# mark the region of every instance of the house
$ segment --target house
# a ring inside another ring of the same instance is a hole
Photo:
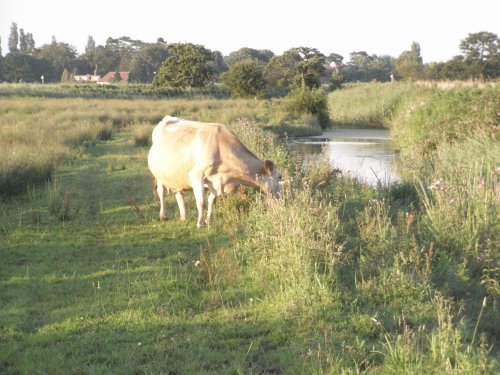
[[[101,84],[110,84],[113,80],[115,76],[116,72],[115,71],[111,71],[99,79],[98,83]],[[129,72],[119,72],[122,84],[123,83],[128,83],[129,79]]]
[[[93,74],[95,75],[85,74],[87,75],[74,75],[73,78],[74,81],[82,83],[93,82],[97,82],[99,81],[101,77],[98,75]]]

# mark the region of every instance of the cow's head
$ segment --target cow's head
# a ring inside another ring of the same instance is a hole
[[[269,160],[264,161],[265,174],[261,178],[261,184],[264,185],[266,190],[276,197],[279,197],[281,190],[281,186],[280,184],[282,177],[281,173],[278,168],[273,162]]]

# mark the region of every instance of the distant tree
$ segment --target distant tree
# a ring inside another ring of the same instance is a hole
[[[19,48],[20,52],[26,54],[27,52],[27,45],[26,36],[24,32],[23,28],[20,28],[19,33]]]
[[[474,78],[484,77],[485,78],[495,78],[500,76],[500,42],[498,36],[494,33],[483,31],[484,32],[470,33],[467,38],[461,41],[459,47],[463,54],[465,60],[464,61],[470,75]]]
[[[214,72],[210,65],[213,60],[213,55],[211,51],[200,45],[196,45],[188,43],[169,44],[169,51],[171,55],[161,66],[153,81],[154,87],[167,86],[184,88],[191,87],[201,87],[208,83],[212,78]]]
[[[75,48],[66,43],[53,42],[50,44],[44,44],[36,54],[36,57],[47,60],[52,62],[53,65],[56,70],[58,78],[60,78],[64,69],[71,69],[74,61],[76,57],[76,52]]]
[[[320,86],[320,78],[325,74],[325,56],[316,49],[314,48],[301,47],[290,50],[300,56],[300,58],[296,65],[296,82],[305,83],[306,86],[311,88]]]
[[[270,86],[281,87],[289,87],[291,86],[300,87],[304,82],[307,87],[319,87],[320,83],[320,78],[325,74],[325,56],[316,49],[305,47],[298,47],[285,51],[282,55],[273,57],[265,69],[265,76],[266,80]]]
[[[8,82],[40,82],[41,75],[43,75],[46,82],[59,82],[62,73],[56,71],[51,61],[43,58],[36,58],[33,56],[16,53],[8,53],[3,59],[3,68],[4,80]]]
[[[213,63],[211,63],[211,65],[215,73],[216,74],[220,74],[224,72],[228,71],[229,68],[225,62],[222,53],[219,51],[213,51]]]
[[[71,63],[68,69],[73,75],[82,74],[89,74],[93,73],[94,66],[92,64],[86,57],[86,55],[81,55],[71,61]]]
[[[90,35],[89,34],[87,41],[87,43],[85,49],[85,54],[91,61],[94,56],[96,48],[96,44],[94,38]]]
[[[431,63],[426,65],[425,70],[425,78],[431,80],[463,80],[469,78],[469,75],[464,60],[463,56],[455,56],[450,60],[446,62]]]
[[[422,79],[424,70],[423,61],[420,52],[420,45],[414,41],[411,46],[411,50],[407,51],[403,51],[400,55],[396,60],[396,69],[402,79],[409,80]]]
[[[251,48],[245,47],[231,53],[225,58],[224,57],[224,62],[229,66],[240,61],[249,60],[257,60],[260,64],[264,65],[268,63],[274,55],[273,51],[267,50],[259,50]]]
[[[157,44],[149,44],[142,47],[134,57],[130,66],[130,82],[150,83],[153,81],[155,74],[159,71],[162,64],[170,55],[170,54],[167,48],[164,44],[155,43]]]
[[[333,91],[342,88],[344,84],[345,80],[345,79],[338,69],[336,69],[332,75],[328,83],[328,85],[329,89]]]
[[[344,57],[342,55],[334,53],[330,53],[325,59],[326,62],[330,64],[333,63],[336,65],[341,65],[343,62]]]
[[[0,82],[4,81],[3,80],[3,58],[1,44],[1,36],[0,39]]]
[[[263,77],[263,67],[255,60],[248,59],[232,64],[227,72],[223,73],[221,77],[221,81],[231,94],[234,97],[248,98],[265,96],[265,81]]]
[[[104,46],[100,45],[96,47],[93,58],[91,61],[93,65],[97,67],[97,74],[102,76],[108,73],[108,72],[116,70],[116,67],[120,65],[120,57],[119,52],[116,51],[108,45]]]
[[[62,75],[61,76],[61,83],[66,83],[70,81],[70,75],[67,69],[65,68],[63,71]]]
[[[123,36],[117,39],[107,38],[105,48],[114,54],[118,56],[119,62],[119,69],[122,71],[128,71],[131,69],[131,65],[134,58],[145,44],[145,43],[139,40],[136,40],[126,36]]]
[[[35,41],[34,41],[32,33],[27,33],[25,38],[26,40],[26,53],[32,55],[35,51]]]
[[[9,52],[11,53],[15,53],[19,51],[18,48],[19,38],[17,25],[14,21],[11,25],[10,34],[9,33],[8,44]]]
[[[342,74],[347,82],[367,82],[375,80],[382,82],[389,81],[392,73],[395,71],[395,67],[394,58],[390,56],[377,56],[376,54],[370,55],[364,51],[350,52],[350,61],[342,67]]]
[[[111,82],[116,83],[118,83],[122,81],[122,79],[119,71],[116,71],[113,78],[112,77]]]
[[[298,57],[294,54],[289,53],[285,53],[281,55],[274,56],[270,61],[265,67],[264,72],[264,76],[268,86],[273,87],[284,88],[288,88],[295,83],[295,65],[298,61]]]

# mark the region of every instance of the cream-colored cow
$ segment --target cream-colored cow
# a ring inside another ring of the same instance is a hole
[[[166,189],[175,193],[179,208],[181,220],[186,220],[186,211],[183,192],[193,190],[195,196],[198,212],[198,228],[205,225],[203,210],[205,206],[204,190],[208,189],[208,200],[207,221],[210,220],[215,199],[219,194],[232,192],[241,185],[253,186],[261,189],[276,196],[280,193],[280,187],[281,173],[273,162],[267,160],[263,161],[256,157],[237,137],[234,133],[225,126],[220,124],[190,121],[174,117],[166,116],[154,129],[152,135],[153,142],[148,157],[148,165],[156,181],[156,186],[160,201],[160,219],[166,219],[165,204],[165,197]]]

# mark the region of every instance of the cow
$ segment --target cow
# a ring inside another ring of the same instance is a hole
[[[229,128],[222,124],[191,121],[169,116],[165,116],[152,131],[152,144],[148,156],[148,166],[156,181],[156,188],[160,201],[160,219],[164,221],[167,217],[165,210],[165,192],[170,191],[175,193],[179,209],[181,221],[186,219],[186,211],[184,199],[184,192],[192,190],[195,197],[198,213],[197,227],[202,227],[210,220],[215,200],[221,194],[234,192],[239,186],[243,185],[255,187],[274,196],[279,196],[281,175],[277,166],[270,160],[260,160],[247,148]],[[205,190],[208,190],[208,199],[207,220],[204,219],[205,197]]]

